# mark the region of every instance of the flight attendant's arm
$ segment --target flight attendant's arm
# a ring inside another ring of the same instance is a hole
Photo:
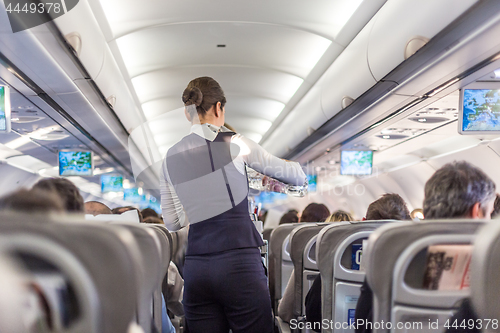
[[[307,178],[299,163],[281,159],[269,153],[257,143],[238,134],[233,137],[232,143],[237,144],[240,149],[239,154],[248,166],[261,173],[279,180],[287,184],[299,186],[306,184]]]
[[[188,225],[189,223],[186,213],[175,190],[168,177],[168,172],[167,172],[165,163],[163,163],[161,171],[160,180],[161,205],[164,224],[171,231],[175,231],[180,229]]]

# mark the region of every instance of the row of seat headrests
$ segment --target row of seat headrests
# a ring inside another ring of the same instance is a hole
[[[11,301],[3,297],[0,303],[0,313],[21,310],[18,316],[9,316],[7,321],[0,320],[0,332],[29,332],[29,328],[15,329],[31,321],[22,318],[40,312],[30,323],[40,326],[42,321],[52,330],[68,332],[96,333],[101,332],[117,333],[130,332],[135,328],[147,333],[161,330],[161,286],[171,260],[173,241],[172,236],[164,226],[160,225],[117,222],[104,223],[71,217],[43,216],[28,215],[6,212],[0,214],[0,264],[8,268],[0,270],[0,278],[18,280],[16,286],[25,293],[10,293]],[[44,305],[41,309],[17,309],[8,305],[23,297],[36,298]],[[0,288],[5,288],[9,284],[0,283]]]
[[[481,318],[497,318],[500,314],[500,280],[495,269],[500,266],[500,223],[475,220],[444,220],[419,222],[397,221],[376,221],[282,225],[273,231],[270,237],[270,284],[272,295],[279,300],[283,289],[280,268],[282,261],[289,253],[295,269],[295,289],[294,315],[299,316],[304,314],[303,271],[316,264],[322,278],[322,319],[341,321],[335,317],[335,281],[349,281],[360,284],[364,279],[365,272],[352,270],[345,265],[345,254],[351,244],[369,238],[363,253],[367,279],[374,293],[374,322],[395,320],[395,306],[399,306],[398,312],[406,306],[412,307],[444,309],[456,308],[458,299],[470,296],[468,290],[447,291],[426,291],[414,289],[407,284],[408,275],[415,274],[415,258],[426,251],[428,246],[436,244],[475,244],[471,262],[471,296],[474,305]],[[328,329],[322,331],[327,332],[334,331]],[[389,331],[380,329],[376,332]]]

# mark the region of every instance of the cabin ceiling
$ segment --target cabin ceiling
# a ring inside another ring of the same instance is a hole
[[[180,96],[190,80],[200,76],[212,76],[220,83],[226,94],[226,122],[242,134],[259,143],[274,123],[282,119],[282,112],[288,112],[287,105],[301,87],[307,91],[318,79],[309,77],[318,64],[331,64],[382,5],[385,1],[340,0],[290,1],[286,0],[238,2],[225,0],[211,1],[154,1],[140,2],[128,0],[99,0],[100,7],[94,2],[92,7],[110,46],[130,81],[146,118],[150,122],[170,111],[183,107]],[[164,154],[172,142],[177,141],[179,137],[166,138],[166,133],[152,133],[160,152]]]

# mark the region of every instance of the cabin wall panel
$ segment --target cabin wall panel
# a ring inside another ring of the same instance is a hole
[[[0,175],[3,175],[0,178],[0,196],[4,196],[21,188],[28,188],[32,186],[40,177],[39,175],[31,173],[7,164],[0,164]]]

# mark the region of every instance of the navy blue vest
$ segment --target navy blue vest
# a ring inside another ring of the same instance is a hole
[[[256,229],[249,215],[248,204],[248,184],[247,177],[236,170],[231,155],[231,147],[233,151],[233,156],[238,155],[234,153],[235,145],[231,144],[232,132],[220,132],[212,142],[193,133],[185,137],[168,151],[166,163],[170,180],[185,210],[190,222],[187,255],[210,254],[240,248],[258,247],[263,245],[262,238]]]

